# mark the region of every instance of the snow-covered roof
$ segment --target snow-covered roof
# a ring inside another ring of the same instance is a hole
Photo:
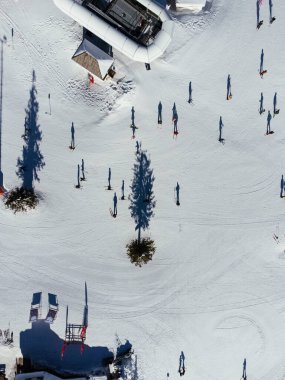
[[[102,50],[87,39],[85,38],[80,45],[74,55],[73,58],[78,56],[82,54],[82,53],[86,53],[90,56],[96,59],[97,63],[98,63],[102,78],[104,78],[107,74],[114,61],[114,59]]]
[[[137,0],[139,3],[152,12],[161,20],[162,24],[161,30],[158,32],[150,45],[144,46],[131,38],[117,28],[110,24],[109,24],[95,13],[77,3],[73,0],[53,0],[57,7],[77,22],[95,35],[105,41],[111,46],[115,48],[133,60],[146,63],[150,63],[162,55],[170,43],[173,35],[174,27],[174,23],[164,8],[155,2],[151,2],[148,0]]]

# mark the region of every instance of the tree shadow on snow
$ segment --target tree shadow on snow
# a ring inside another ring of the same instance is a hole
[[[156,203],[154,199],[153,186],[155,178],[153,174],[153,170],[149,167],[151,162],[146,153],[147,152],[140,149],[136,155],[136,160],[133,171],[134,175],[132,185],[130,186],[131,190],[131,195],[129,196],[130,204],[129,208],[131,213],[131,215],[134,219],[136,224],[135,230],[139,231],[138,232],[138,241],[140,241],[141,233],[141,229],[146,230],[149,226],[150,218],[154,215],[153,208],[155,207]]]
[[[22,187],[26,189],[32,189],[34,180],[40,182],[38,172],[45,166],[43,154],[40,151],[39,145],[42,139],[42,133],[39,128],[38,119],[39,104],[37,100],[37,92],[35,84],[36,80],[35,70],[32,73],[32,86],[30,92],[30,96],[27,107],[25,110],[26,114],[25,119],[25,131],[23,136],[25,143],[22,152],[22,158],[18,157],[17,164],[18,169],[16,173],[19,178],[23,180]]]

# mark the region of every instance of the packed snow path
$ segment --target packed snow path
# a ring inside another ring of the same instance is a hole
[[[281,380],[285,375],[285,299],[284,202],[279,196],[281,176],[284,172],[285,36],[285,4],[280,0],[274,2],[275,23],[270,26],[267,0],[261,8],[262,27],[257,32],[255,1],[216,0],[211,13],[201,16],[178,16],[174,39],[163,59],[153,62],[151,71],[118,55],[118,72],[126,77],[119,83],[88,88],[85,72],[70,59],[81,39],[81,28],[62,14],[51,1],[28,0],[24,1],[0,0],[0,29],[9,41],[4,48],[3,132],[3,170],[5,184],[9,189],[20,183],[15,174],[17,158],[21,154],[25,112],[29,97],[32,69],[36,72],[39,107],[39,123],[43,132],[41,148],[46,164],[40,175],[41,181],[36,187],[43,197],[39,209],[26,215],[14,215],[1,204],[1,226],[0,257],[1,269],[0,328],[6,328],[10,320],[15,336],[28,327],[29,305],[33,291],[53,292],[59,296],[60,311],[53,328],[62,338],[64,331],[64,306],[70,305],[73,320],[81,320],[84,280],[89,284],[89,328],[86,344],[114,347],[115,333],[131,342],[138,356],[139,379],[164,379],[169,371],[171,380],[178,379],[179,355],[184,352],[187,379],[220,380],[241,378],[243,359],[247,358],[247,375],[250,380]],[[126,201],[118,201],[118,215],[115,221],[108,211],[112,206],[113,192],[106,191],[108,168],[112,168],[112,186],[119,195],[121,183],[125,179],[127,196],[134,162],[135,141],[131,139],[130,112],[132,105],[136,111],[137,137],[151,157],[155,178],[156,209],[150,232],[158,247],[153,261],[140,269],[130,264],[125,253],[125,244],[136,234]],[[272,110],[274,93],[278,92],[278,107],[282,110],[271,122],[275,135],[266,136],[266,114],[258,114],[260,92],[264,93],[265,110]],[[87,180],[80,191],[75,189],[77,164],[84,158]],[[174,101],[179,114],[177,141],[173,139],[171,118]],[[268,71],[262,80],[258,73],[261,48],[265,51],[264,66]],[[75,151],[68,150],[71,122],[75,127]],[[163,106],[163,125],[157,128],[157,105],[161,99]],[[233,99],[226,102],[226,81],[231,74]],[[0,361],[14,360],[12,352],[0,347]],[[225,144],[218,143],[220,115],[223,119]],[[180,182],[180,208],[174,202],[174,188]],[[188,104],[188,83],[192,80],[194,106]],[[282,244],[277,245],[271,236],[279,229]],[[50,92],[52,115],[48,115],[49,109],[48,96]],[[11,27],[15,31],[12,42]]]

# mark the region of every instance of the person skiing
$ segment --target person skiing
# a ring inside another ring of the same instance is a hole
[[[267,122],[267,130],[266,135],[270,134],[271,132],[270,126],[271,122],[272,116],[270,112],[271,111],[268,111]]]
[[[158,124],[162,124],[162,105],[161,100],[158,105]]]
[[[227,95],[226,99],[229,100],[232,98],[231,87],[231,78],[230,73],[227,78]]]
[[[265,113],[265,109],[263,107],[263,94],[261,91],[261,96],[259,101],[260,105],[259,110],[260,116],[264,111]]]

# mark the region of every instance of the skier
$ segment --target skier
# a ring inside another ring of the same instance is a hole
[[[262,77],[264,72],[263,68],[264,56],[264,52],[262,48],[262,50],[260,60],[260,68],[259,72],[261,77]]]
[[[74,151],[75,147],[75,130],[73,122],[72,121],[71,132],[71,142],[70,149],[73,149]]]
[[[176,189],[175,187],[176,195],[176,205],[179,206],[180,204],[180,186],[178,182],[177,181]]]
[[[280,185],[280,197],[283,198],[284,184],[284,179],[282,174]]]
[[[108,175],[108,190],[111,190],[111,168],[109,168]]]
[[[269,5],[270,19],[270,23],[272,23],[273,18],[272,13],[272,9],[273,5],[272,0],[269,0]]]
[[[229,100],[232,98],[231,87],[231,80],[230,73],[227,78],[227,95],[226,99]]]
[[[259,111],[260,115],[264,112],[265,112],[265,109],[263,107],[263,94],[261,91],[261,96],[259,101],[260,103]]]
[[[158,105],[158,124],[162,124],[162,105],[161,100]]]
[[[193,102],[192,95],[192,83],[190,80],[189,85],[189,97],[188,102],[189,104]]]
[[[267,122],[267,130],[266,135],[270,134],[271,132],[270,126],[272,117],[270,111],[268,111]]]
[[[221,142],[225,139],[222,138],[222,129],[224,126],[223,121],[222,123],[222,118],[220,115],[219,126],[219,142]]]
[[[115,192],[114,194],[113,201],[114,205],[113,214],[115,218],[117,215],[117,196]]]

